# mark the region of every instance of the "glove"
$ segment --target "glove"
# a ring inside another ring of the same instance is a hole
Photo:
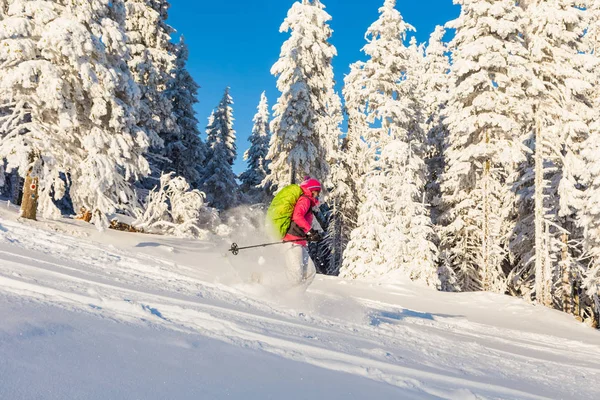
[[[317,242],[323,239],[323,238],[322,234],[314,229],[311,229],[306,235],[307,240],[311,242]]]

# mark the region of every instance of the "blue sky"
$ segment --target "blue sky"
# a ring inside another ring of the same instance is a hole
[[[188,69],[201,88],[199,94],[200,102],[196,108],[199,125],[204,140],[204,131],[210,111],[217,105],[223,94],[225,87],[230,86],[234,102],[234,115],[238,141],[238,159],[233,169],[237,173],[242,172],[246,166],[242,159],[243,153],[249,146],[248,138],[252,128],[252,122],[262,91],[266,91],[270,108],[276,103],[279,93],[276,88],[276,78],[270,74],[271,67],[278,58],[282,43],[289,37],[287,33],[279,33],[279,28],[294,0],[170,0],[169,24],[177,30],[176,36],[184,34],[190,50]],[[365,58],[360,49],[365,45],[364,34],[371,23],[377,19],[379,7],[383,4],[383,0],[322,0],[332,18],[330,25],[334,31],[330,42],[337,48],[338,54],[333,63],[338,90],[341,94],[341,85],[351,63]],[[456,18],[460,12],[459,7],[452,4],[452,0],[398,0],[397,7],[406,21],[417,28],[416,37],[419,42],[426,42],[436,26]]]

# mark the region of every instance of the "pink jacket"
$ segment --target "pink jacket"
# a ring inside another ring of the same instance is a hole
[[[293,234],[294,232],[299,233],[298,227],[306,234],[312,229],[313,215],[311,209],[319,204],[318,200],[313,197],[310,190],[301,186],[304,193],[298,200],[295,206],[292,218],[292,225],[286,236],[282,239],[285,241],[289,241],[303,238]],[[307,241],[299,241],[294,243],[296,243],[302,246],[307,246]]]

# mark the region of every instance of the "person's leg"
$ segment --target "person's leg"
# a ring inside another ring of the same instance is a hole
[[[291,243],[285,252],[286,270],[286,275],[289,283],[292,288],[296,287],[303,292],[314,280],[316,273],[316,268],[306,248],[302,246]]]
[[[315,277],[316,273],[316,269],[313,261],[310,256],[307,248],[303,246],[302,251],[302,258],[303,282],[307,288],[313,281]]]
[[[301,283],[303,279],[303,265],[302,258],[303,260],[302,246],[294,244],[286,244],[287,249],[285,251],[286,275],[290,285],[295,286]]]

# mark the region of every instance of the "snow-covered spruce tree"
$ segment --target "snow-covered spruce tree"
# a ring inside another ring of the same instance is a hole
[[[586,162],[586,167],[589,173],[584,200],[585,200],[580,223],[584,228],[584,239],[583,244],[586,257],[586,262],[581,275],[585,295],[591,300],[591,305],[595,312],[597,325],[598,312],[600,314],[600,156],[600,119],[598,119],[591,125],[590,134],[582,154]]]
[[[368,127],[362,133],[373,156],[368,162],[364,186],[367,192],[359,213],[358,224],[346,249],[340,274],[347,277],[370,276],[402,276],[434,286],[438,285],[436,270],[437,249],[433,242],[429,211],[424,203],[424,188],[426,169],[423,159],[423,135],[420,126],[420,106],[415,97],[416,85],[415,79],[408,79],[408,64],[414,60],[414,53],[404,45],[407,30],[414,29],[404,21],[395,7],[395,0],[387,0],[379,10],[381,16],[368,30],[366,35],[368,43],[363,49],[369,58],[366,62],[355,65],[353,73],[360,71],[363,77],[353,77],[352,81],[355,85],[349,97],[353,98],[353,108],[363,109],[367,116]]]
[[[251,147],[245,152],[244,157],[248,164],[247,170],[239,176],[242,183],[242,191],[249,197],[251,202],[261,202],[267,199],[269,192],[269,188],[261,185],[269,171],[269,163],[266,158],[268,153],[271,136],[269,121],[270,116],[266,94],[263,92],[255,115],[253,119],[254,123],[250,139]]]
[[[404,82],[401,87],[404,90],[400,93],[406,97],[413,110],[414,114],[408,125],[408,137],[411,142],[412,151],[421,159],[425,160],[427,153],[427,142],[426,131],[424,130],[425,120],[423,98],[425,94],[422,81],[425,70],[424,60],[425,54],[425,45],[418,45],[414,35],[410,40],[410,44],[408,48],[408,63],[406,67]]]
[[[166,92],[175,67],[176,57],[173,45],[170,41],[173,30],[166,22],[168,15],[169,4],[167,0],[123,0],[126,7],[126,24],[127,42],[131,55],[128,64],[135,81],[140,87],[142,96],[139,109],[140,117],[139,125],[147,132],[151,142],[151,147],[146,156],[150,162],[153,178],[144,183],[144,187],[151,188],[157,184],[161,173],[169,163],[164,151],[165,144],[178,141],[178,127],[175,121],[172,103]]]
[[[274,107],[274,118],[271,125],[272,136],[268,158],[271,162],[265,184],[281,188],[289,183],[300,183],[307,174],[318,179],[328,188],[330,166],[336,163],[336,153],[340,136],[340,125],[342,121],[341,100],[334,90],[334,78],[331,62],[337,51],[328,41],[333,33],[327,22],[332,18],[324,10],[324,5],[318,0],[303,0],[294,3],[280,29],[282,32],[291,31],[290,37],[282,46],[279,60],[272,66],[271,73],[277,77],[277,87],[281,93],[277,103]]]
[[[368,177],[369,185],[363,186],[364,201],[361,202],[358,214],[357,227],[351,233],[351,238],[343,255],[343,265],[339,272],[341,277],[354,279],[365,277],[380,276],[388,272],[387,256],[382,245],[382,239],[388,235],[389,216],[387,212],[389,204],[380,194],[385,190],[386,178],[381,172],[373,170]],[[379,159],[374,162],[379,164]]]
[[[361,93],[364,77],[361,67],[361,62],[351,65],[351,72],[345,77],[343,93],[345,102],[345,108],[348,118],[348,130],[342,141],[335,164],[331,165],[331,174],[332,188],[330,204],[331,209],[328,215],[328,223],[327,234],[324,240],[327,248],[326,273],[330,275],[338,275],[343,262],[343,254],[351,237],[351,233],[357,226],[359,206],[365,198],[363,186],[364,178],[370,158],[373,156],[364,139],[365,133],[369,127],[365,110],[366,104],[361,103]]]
[[[4,194],[5,190],[6,190],[5,186],[9,178],[5,172],[5,160],[0,158],[0,193]],[[5,19],[8,15],[8,7],[9,5],[8,0],[0,0],[0,22]],[[12,110],[10,106],[5,106],[0,102],[0,121],[4,120],[8,115],[12,114]],[[2,129],[2,125],[0,125],[0,140],[4,137],[6,133]]]
[[[341,142],[334,145],[332,149],[337,156],[331,161],[328,185],[328,194],[327,201],[329,210],[327,227],[323,245],[328,256],[325,271],[328,275],[338,275],[342,264],[343,254],[350,238],[351,231],[355,228],[359,201],[358,195],[359,189],[357,177],[360,168],[357,164],[360,159],[359,155],[365,144],[359,138],[346,136]],[[335,128],[332,124],[329,130],[332,136],[337,136],[337,118],[335,118]]]
[[[439,287],[437,262],[438,250],[434,242],[434,235],[429,210],[425,204],[424,191],[426,175],[423,159],[417,156],[417,151],[410,141],[395,140],[383,148],[381,156],[390,186],[383,193],[385,197],[393,199],[391,211],[391,219],[388,224],[388,231],[383,243],[384,247],[382,250],[388,254],[388,265],[390,270],[397,270],[404,276],[432,287]]]
[[[223,98],[216,109],[209,118],[209,123],[206,129],[207,137],[207,156],[203,172],[203,182],[202,191],[206,194],[208,203],[213,207],[222,211],[239,205],[239,189],[232,166],[236,156],[235,137],[235,131],[233,127],[233,111],[231,107],[233,101],[227,88]]]
[[[432,220],[437,238],[439,235],[438,217],[441,209],[441,200],[440,183],[445,166],[445,147],[447,143],[448,131],[444,121],[443,112],[447,105],[450,82],[450,61],[447,55],[448,49],[443,40],[446,29],[438,25],[431,35],[425,53],[423,72],[419,80],[419,87],[417,91],[421,96],[423,119],[422,128],[426,136],[426,143],[425,158],[428,170],[428,174],[426,186],[426,197],[430,207]],[[452,291],[459,290],[455,273],[448,262],[441,262],[437,271],[441,284],[440,288],[444,291]]]
[[[324,271],[327,275],[338,275],[343,262],[343,253],[350,239],[350,235],[353,229],[356,225],[356,217],[358,204],[356,191],[355,182],[350,182],[352,163],[349,158],[349,154],[344,152],[344,146],[338,153],[338,158],[331,167],[330,183],[331,187],[327,203],[328,208],[327,219],[327,225],[323,227],[326,231],[325,237],[320,245],[322,252],[322,257],[325,262]]]
[[[460,0],[461,12],[459,18],[447,24],[457,32],[449,46],[452,51],[451,83],[448,106],[444,111],[449,132],[447,150],[445,154],[447,165],[441,181],[442,211],[438,221],[444,226],[440,229],[442,253],[448,259],[444,262],[455,270],[461,290],[479,290],[505,292],[506,277],[502,267],[508,258],[508,244],[515,227],[512,215],[514,200],[512,189],[518,163],[526,161],[527,148],[521,143],[524,132],[524,121],[532,114],[525,97],[528,80],[527,65],[527,52],[521,37],[524,21],[521,9],[511,0],[492,1]]]
[[[0,168],[2,169],[2,173],[0,177],[0,193],[5,196],[8,197],[13,204],[21,204],[21,188],[23,184],[23,179],[18,174],[16,170],[10,172],[6,171],[5,164],[6,160],[0,158]],[[13,111],[9,101],[8,105],[0,103],[0,121],[5,120],[11,116]],[[2,0],[0,3],[0,21],[6,18],[10,18],[10,14],[8,13],[9,1],[7,0]],[[6,128],[0,123],[0,142],[5,135],[7,135]]]
[[[589,134],[581,153],[585,166],[584,184],[586,188],[583,199],[583,208],[579,222],[583,230],[583,240],[584,260],[581,264],[581,270],[571,274],[574,285],[581,281],[585,298],[583,304],[588,303],[592,315],[588,315],[588,321],[598,328],[600,309],[600,208],[598,202],[600,198],[600,73],[599,67],[600,63],[600,0],[591,0],[585,12],[586,33],[583,39],[588,60],[589,80],[593,85],[589,93],[593,103],[591,118],[588,122]],[[579,310],[571,310],[575,313]]]
[[[226,160],[232,166],[237,156],[236,132],[233,128],[234,119],[232,105],[234,104],[230,92],[230,88],[227,87],[221,100],[216,110],[211,114],[207,128],[207,143],[208,151],[214,147],[215,143],[219,142],[224,144],[226,151]]]
[[[407,166],[401,165],[398,160],[414,161],[416,157],[408,157],[405,153],[412,150],[404,141],[394,141],[384,147],[380,156],[374,163],[378,166],[371,171],[365,191],[366,199],[361,205],[358,220],[358,228],[354,230],[344,256],[343,265],[339,276],[350,278],[372,277],[407,278],[435,287],[439,285],[436,266],[435,267],[437,250],[432,240],[417,240],[421,237],[432,238],[433,232],[428,214],[422,205],[413,201],[415,189],[424,182],[411,182],[407,179],[401,179],[402,171],[407,170]],[[400,197],[391,208],[388,200],[390,196]],[[414,209],[400,210],[401,204],[407,204]],[[396,174],[395,179],[389,179],[392,174]]]
[[[426,162],[428,166],[428,176],[426,188],[428,201],[431,205],[433,223],[437,224],[438,211],[440,200],[440,179],[444,169],[444,144],[448,134],[447,128],[444,123],[443,111],[447,105],[450,81],[449,77],[450,63],[447,53],[447,45],[442,41],[445,34],[445,29],[439,25],[431,35],[425,51],[424,72],[420,80],[419,92],[423,94],[422,98],[424,121],[423,129],[426,133],[427,143]]]
[[[521,172],[522,181],[532,183],[524,186],[524,192],[530,194],[530,208],[534,217],[518,225],[517,238],[534,237],[535,241],[531,252],[518,254],[521,264],[515,274],[515,278],[524,281],[522,291],[532,288],[537,302],[550,306],[559,302],[559,292],[553,289],[562,275],[571,275],[571,271],[561,271],[560,268],[573,268],[572,263],[560,263],[564,256],[563,243],[576,243],[581,239],[574,220],[582,207],[580,188],[581,177],[586,171],[580,155],[588,133],[586,121],[590,121],[589,77],[585,73],[586,57],[582,39],[585,29],[584,11],[571,0],[555,0],[549,1],[529,0],[520,4],[528,17],[522,33],[528,48],[529,68],[532,72],[531,86],[528,90],[528,96],[533,108],[531,129],[533,133],[531,140],[534,156]],[[523,222],[528,217],[522,215]],[[578,250],[571,248],[567,252]]]
[[[173,113],[177,127],[165,142],[164,154],[171,162],[165,165],[166,171],[172,171],[186,179],[192,188],[199,188],[201,184],[201,170],[206,150],[203,143],[200,139],[200,133],[197,127],[198,121],[195,115],[194,105],[198,102],[197,94],[199,87],[187,70],[186,65],[189,53],[183,36],[176,47],[176,67],[173,74],[173,78],[170,82],[165,95],[171,100]]]
[[[139,92],[124,63],[128,56],[125,44],[125,36],[117,19],[120,11],[119,2],[96,0],[86,2],[64,1],[25,1],[17,0],[12,2],[1,22],[0,33],[0,63],[3,72],[0,76],[0,107],[12,110],[0,123],[4,135],[0,143],[0,159],[6,159],[9,170],[17,169],[21,175],[29,173],[39,180],[39,206],[46,216],[58,214],[51,197],[58,199],[65,194],[65,184],[61,177],[61,173],[67,177],[71,196],[76,209],[84,207],[92,212],[92,223],[107,225],[106,215],[116,211],[133,212],[136,199],[129,182],[148,172],[148,163],[142,155],[148,145],[147,135],[136,126],[136,110],[139,104]]]
[[[356,225],[358,218],[358,208],[361,201],[365,197],[363,191],[358,189],[363,188],[363,180],[368,168],[366,165],[374,158],[374,151],[368,147],[365,139],[369,131],[366,110],[367,104],[363,100],[363,90],[366,78],[363,72],[363,63],[359,61],[350,66],[351,70],[344,80],[343,96],[348,123],[347,135],[343,138],[340,152],[342,163],[348,166],[342,170],[346,172],[345,183],[346,183],[348,196],[344,204],[347,204],[347,221],[354,225],[348,225],[352,228]]]

